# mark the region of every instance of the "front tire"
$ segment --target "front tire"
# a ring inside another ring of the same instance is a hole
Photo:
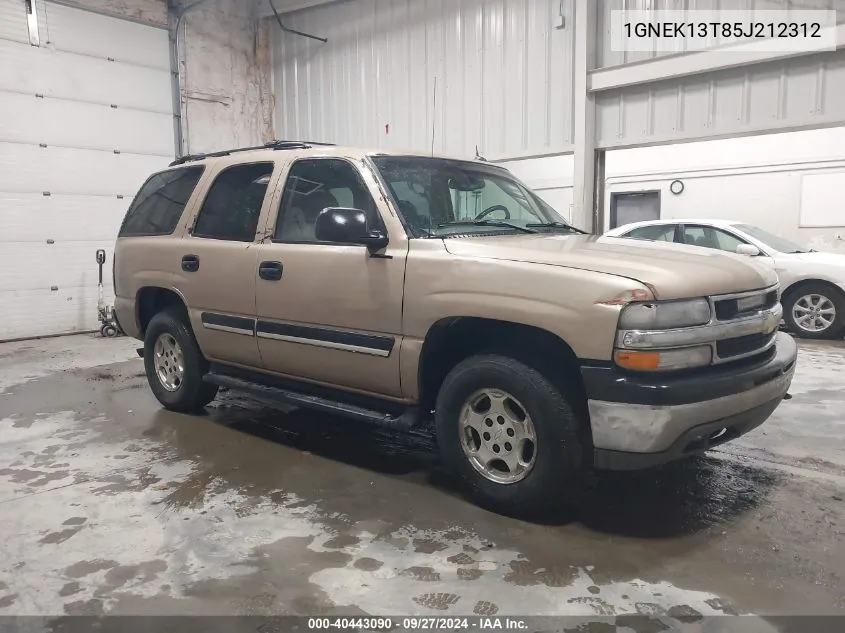
[[[784,312],[784,320],[788,329],[798,337],[810,339],[830,339],[841,338],[845,332],[845,294],[823,283],[806,283],[792,290],[782,301]]]
[[[165,311],[157,314],[152,318],[146,330],[144,344],[144,364],[149,385],[158,401],[167,409],[180,412],[188,412],[200,409],[213,400],[219,388],[202,380],[208,369],[208,363],[202,355],[192,331],[180,313],[173,311]]]
[[[473,500],[479,505],[499,513],[513,516],[536,517],[554,513],[575,502],[582,492],[584,468],[584,449],[580,441],[579,426],[570,404],[553,384],[536,370],[511,358],[495,355],[469,357],[453,368],[444,381],[438,394],[435,411],[438,444],[444,465],[457,477]]]

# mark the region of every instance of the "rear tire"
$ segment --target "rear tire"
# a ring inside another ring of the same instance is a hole
[[[435,411],[438,444],[444,464],[462,484],[468,494],[478,505],[502,514],[532,518],[553,514],[575,503],[583,492],[584,472],[584,448],[580,440],[579,427],[571,405],[555,386],[536,370],[511,358],[497,355],[473,356],[456,365],[445,379],[438,394]],[[533,435],[533,441],[523,439]]]
[[[218,386],[203,382],[203,376],[208,372],[208,363],[202,355],[190,326],[185,321],[183,314],[173,309],[156,314],[151,320],[146,330],[144,342],[144,364],[149,385],[158,401],[167,409],[180,412],[196,411],[211,402],[217,396]]]
[[[841,338],[845,332],[845,294],[824,283],[810,282],[802,284],[790,291],[788,295],[782,298],[782,302],[784,313],[783,317],[789,331],[801,338],[812,339],[832,339]],[[811,313],[813,309],[818,309],[818,320],[814,320]],[[830,324],[820,329],[812,329],[823,327],[828,319]]]

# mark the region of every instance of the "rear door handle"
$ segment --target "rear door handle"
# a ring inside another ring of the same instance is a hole
[[[181,261],[181,266],[183,271],[188,272],[194,272],[198,271],[200,265],[200,261],[198,256],[194,255],[184,255]]]
[[[283,274],[283,263],[276,261],[264,261],[259,266],[259,277],[264,280],[271,281],[277,281],[281,279]]]

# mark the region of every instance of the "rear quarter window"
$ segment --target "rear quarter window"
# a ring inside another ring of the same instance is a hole
[[[173,232],[181,217],[186,205],[203,174],[204,166],[193,166],[159,172],[150,177],[141,188],[129,208],[119,232],[119,237],[167,235]]]

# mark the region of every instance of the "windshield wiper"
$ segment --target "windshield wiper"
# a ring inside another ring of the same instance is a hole
[[[509,228],[526,233],[534,234],[536,231],[519,225],[501,221],[485,220],[476,220],[472,221],[458,221],[446,222],[438,224],[437,228],[442,228],[450,226],[484,226],[505,228]]]
[[[541,223],[532,223],[526,224],[526,227],[533,228],[556,228],[565,229],[577,233],[584,234],[588,234],[587,232],[562,222],[556,221]]]

